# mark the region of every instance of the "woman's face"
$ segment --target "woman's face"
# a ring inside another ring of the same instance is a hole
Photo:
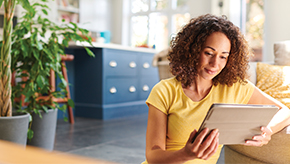
[[[231,45],[230,41],[225,34],[224,34],[220,32],[215,32],[208,36],[203,46],[201,51],[200,58],[198,66],[198,76],[202,78],[207,80],[211,80],[220,73],[225,66],[227,62],[231,47]]]

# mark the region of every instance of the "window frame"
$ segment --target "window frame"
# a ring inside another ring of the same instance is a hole
[[[129,6],[130,11],[128,17],[129,15],[129,28],[128,32],[129,36],[129,44],[130,46],[134,46],[132,42],[133,26],[132,17],[137,16],[147,16],[148,18],[148,34],[147,39],[148,37],[147,44],[148,44],[149,37],[150,31],[149,33],[150,14],[155,13],[167,16],[168,20],[168,24],[167,27],[168,31],[168,35],[167,38],[170,38],[174,33],[175,35],[174,28],[174,23],[173,16],[176,14],[183,14],[183,15],[187,13],[190,14],[188,5],[186,3],[186,5],[185,9],[180,7],[176,7],[174,10],[173,2],[178,1],[176,0],[168,0],[169,5],[168,6],[167,8],[159,10],[152,9],[152,2],[155,0],[148,0],[149,4],[149,6],[148,11],[144,11],[133,13],[132,10],[132,1],[134,0],[129,0],[130,5]]]

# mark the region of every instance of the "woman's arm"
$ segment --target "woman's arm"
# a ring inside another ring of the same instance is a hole
[[[213,155],[217,151],[218,143],[218,131],[216,130],[210,133],[210,135],[204,140],[205,137],[209,129],[207,129],[201,132],[192,144],[192,141],[196,133],[196,130],[193,131],[189,137],[188,141],[185,146],[181,149],[177,151],[166,151],[166,144],[167,122],[167,115],[163,113],[155,107],[149,104],[148,122],[147,126],[146,141],[146,158],[148,163],[181,163],[198,158],[203,159],[207,159]]]
[[[262,133],[260,136],[254,136],[253,141],[249,141],[246,145],[259,146],[261,146],[268,143],[268,141],[271,139],[271,135],[278,132],[290,124],[290,110],[283,104],[279,101],[275,99],[260,90],[260,89],[256,88],[255,89],[248,103],[249,104],[261,104],[274,105],[278,106],[280,110],[278,111],[270,122],[267,127],[261,127]]]

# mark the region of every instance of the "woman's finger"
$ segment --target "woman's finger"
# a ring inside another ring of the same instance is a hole
[[[258,140],[246,140],[246,141],[244,145],[249,146],[255,146],[260,147],[264,145],[262,141]]]
[[[211,131],[209,135],[205,138],[201,145],[199,150],[203,152],[207,150],[206,149],[210,148],[208,147],[213,148],[209,146],[213,145],[212,144],[212,143],[216,137],[216,136],[218,133],[218,129],[215,129]]]
[[[190,136],[187,142],[188,143],[190,143],[190,145],[193,141],[196,134],[197,136],[197,132],[196,129],[192,132],[191,132]]]
[[[203,141],[205,137],[208,133],[209,129],[207,128],[203,129],[199,134],[198,133],[194,141],[193,142],[194,145],[198,145],[198,148]]]
[[[218,148],[219,142],[219,133],[217,133],[210,147],[207,149],[206,150],[204,153],[204,155],[202,159],[206,160],[212,156],[214,154],[215,154]]]

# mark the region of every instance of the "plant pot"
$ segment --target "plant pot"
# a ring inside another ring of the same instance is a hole
[[[4,140],[16,143],[25,146],[27,141],[27,134],[29,122],[29,114],[25,113],[25,114],[14,113],[13,112],[12,117],[0,117],[0,140]]]
[[[57,109],[49,109],[47,113],[43,112],[41,112],[42,118],[38,117],[40,116],[34,113],[32,115],[32,123],[31,128],[34,133],[33,138],[27,140],[27,145],[34,146],[45,149],[51,151],[53,150],[55,137],[56,128],[57,118]]]

